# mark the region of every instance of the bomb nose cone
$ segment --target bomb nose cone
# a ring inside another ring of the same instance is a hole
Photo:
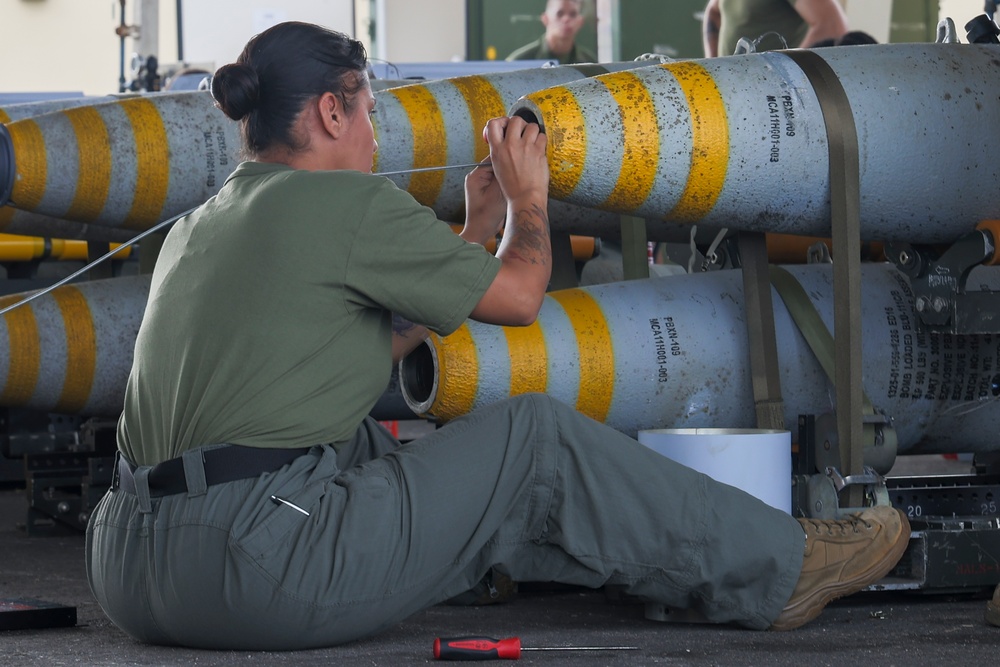
[[[430,411],[437,394],[437,379],[435,371],[437,360],[437,354],[435,349],[428,345],[420,345],[402,360],[399,371],[400,375],[400,389],[405,401],[411,406],[416,406],[414,412],[426,413]]]
[[[508,116],[516,116],[521,118],[527,122],[537,124],[540,126],[542,132],[544,133],[545,129],[540,110],[532,101],[522,98],[513,105]]]
[[[12,140],[8,131],[4,125],[0,122],[0,206],[4,206],[8,203],[13,189],[14,181],[15,167]]]

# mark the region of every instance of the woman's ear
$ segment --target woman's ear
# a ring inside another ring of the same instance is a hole
[[[345,115],[343,106],[337,96],[330,92],[325,92],[320,97],[317,103],[320,119],[322,125],[328,134],[334,139],[338,138],[344,129],[344,125]]]

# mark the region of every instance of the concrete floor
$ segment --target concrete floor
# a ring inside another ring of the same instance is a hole
[[[520,636],[525,646],[614,645],[639,647],[633,651],[537,652],[522,654],[525,664],[554,665],[828,665],[870,664],[913,667],[948,664],[969,667],[1000,664],[1000,629],[984,623],[985,598],[991,591],[976,591],[960,595],[931,595],[901,592],[884,593],[864,592],[831,605],[817,621],[789,633],[755,632],[730,627],[648,621],[641,605],[620,602],[605,593],[533,584],[508,603],[485,607],[435,606],[375,638],[332,649],[286,653],[217,652],[147,646],[135,642],[107,621],[89,592],[84,571],[84,539],[80,534],[63,537],[27,537],[21,527],[28,506],[23,490],[0,491],[0,598],[33,598],[77,607],[78,624],[71,628],[0,632],[0,663],[19,666],[94,665],[406,665],[433,663],[432,644],[434,637],[480,634],[496,637]]]

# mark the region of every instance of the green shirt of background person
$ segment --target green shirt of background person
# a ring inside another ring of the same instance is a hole
[[[506,59],[507,61],[526,60],[556,60],[563,65],[576,63],[597,62],[596,56],[576,43],[576,37],[583,25],[585,20],[582,8],[582,0],[548,0],[545,10],[541,15],[541,21],[545,28],[545,33],[536,40],[512,52]]]
[[[776,33],[784,38],[788,48],[806,47],[821,40],[829,38],[835,39],[843,35],[848,29],[846,15],[837,0],[709,0],[704,13],[703,30],[703,43],[706,56],[731,55],[735,52],[739,38],[745,38],[752,41],[770,32]],[[780,48],[781,44],[777,37],[769,37],[759,50]]]

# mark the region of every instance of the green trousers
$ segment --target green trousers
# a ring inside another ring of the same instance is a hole
[[[760,629],[768,627],[790,596],[801,569],[804,535],[796,520],[742,492],[664,458],[627,437],[543,395],[533,394],[503,401],[452,422],[431,435],[401,446],[375,422],[368,419],[344,447],[318,446],[274,473],[205,488],[198,450],[185,455],[189,493],[150,499],[141,467],[136,475],[136,494],[113,489],[100,501],[88,528],[88,570],[92,591],[109,618],[129,635],[146,642],[207,648],[280,650],[329,646],[375,634],[419,611],[472,588],[492,566],[520,581],[550,581],[594,587],[615,583],[632,594],[680,608],[694,608],[711,620]],[[309,513],[271,501],[275,494]]]

